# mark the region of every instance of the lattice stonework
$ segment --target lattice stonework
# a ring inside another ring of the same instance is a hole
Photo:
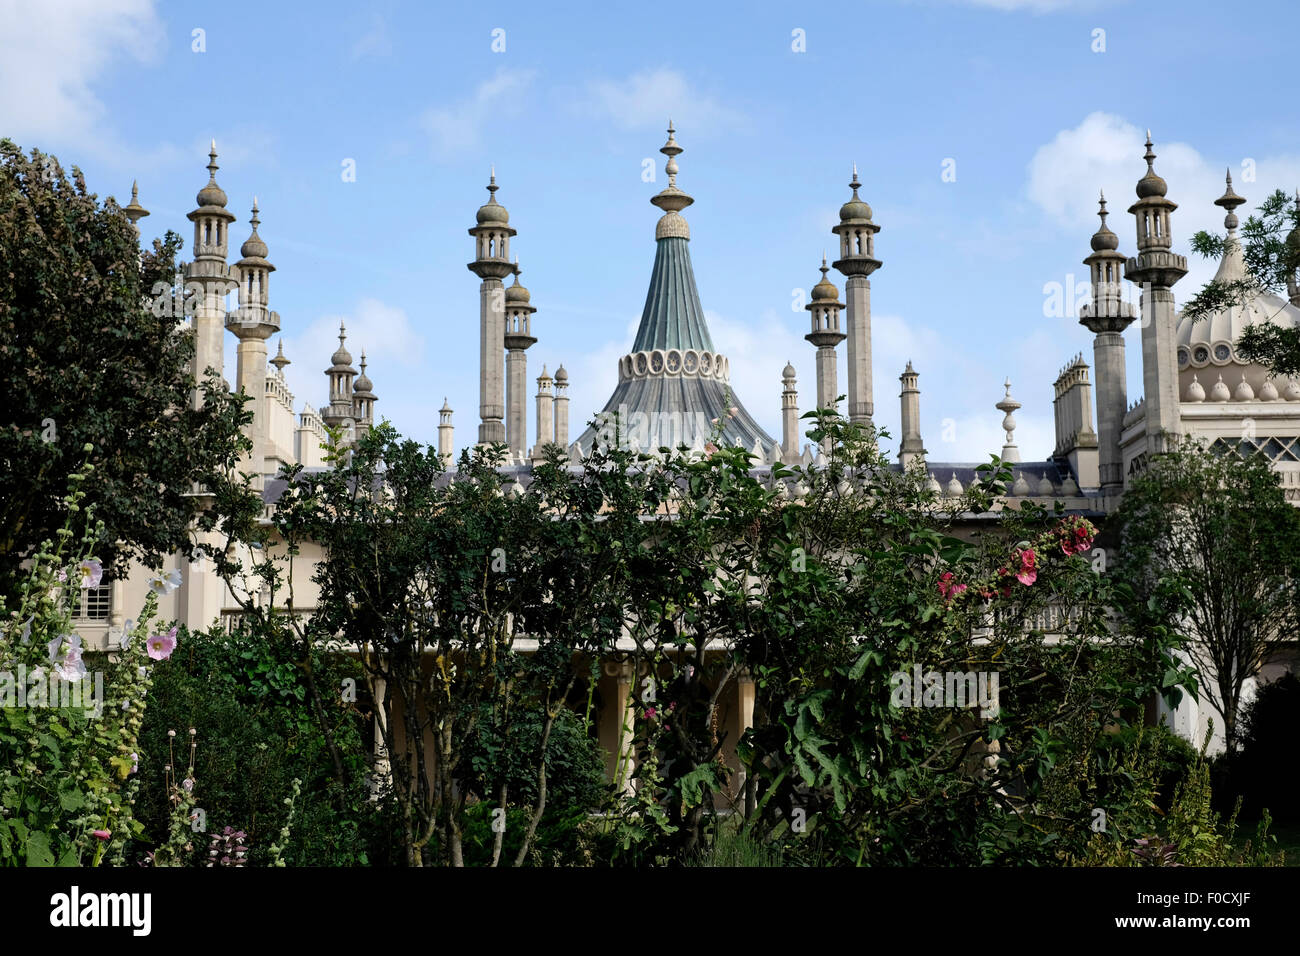
[[[106,620],[109,616],[111,604],[110,598],[111,592],[110,586],[101,586],[82,590],[76,616],[81,619],[90,620]]]
[[[1263,436],[1253,439],[1245,438],[1238,440],[1218,438],[1208,447],[1212,453],[1221,454],[1233,451],[1243,456],[1261,455],[1271,462],[1277,463],[1292,462],[1300,462],[1300,436]]]

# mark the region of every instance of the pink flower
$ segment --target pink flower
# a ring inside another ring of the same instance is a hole
[[[1014,577],[1026,586],[1034,584],[1037,576],[1036,563],[1036,556],[1033,548],[1018,551],[1018,556],[1020,560],[1020,569]]]
[[[704,447],[705,452],[709,456],[711,456],[718,451],[717,447],[714,443],[710,441]]]
[[[80,576],[80,586],[83,590],[99,586],[102,579],[103,569],[101,563],[95,559],[91,558],[82,560],[78,566],[78,572]]]
[[[947,571],[942,574],[937,585],[939,591],[941,595],[945,600],[949,600],[966,590],[968,586],[965,584],[956,584],[952,583],[954,576],[953,572]]]
[[[645,715],[647,719],[651,719],[655,717],[657,712],[654,707],[650,707],[646,709]]]
[[[174,626],[165,634],[150,636],[147,641],[147,651],[148,657],[154,660],[165,660],[170,657],[177,644],[176,632],[178,627]]]
[[[92,831],[92,835],[101,841],[107,841],[111,836],[111,831],[106,829],[97,829]]]

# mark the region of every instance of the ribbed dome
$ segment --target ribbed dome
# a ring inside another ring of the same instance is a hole
[[[1276,401],[1278,398],[1278,391],[1272,379],[1267,379],[1263,384],[1258,394],[1259,399],[1265,401]]]
[[[1206,397],[1204,387],[1200,384],[1197,376],[1193,374],[1193,379],[1187,388],[1184,396],[1184,400],[1190,402],[1203,402]]]
[[[199,206],[211,206],[226,207],[228,200],[227,194],[212,180],[199,191],[196,197],[196,201]]]
[[[269,251],[264,241],[254,232],[241,246],[240,252],[242,257],[247,258],[266,258]]]
[[[1139,180],[1136,187],[1136,193],[1139,198],[1164,197],[1167,192],[1167,182],[1152,170],[1148,170],[1148,173]]]
[[[477,212],[476,219],[478,224],[509,224],[508,212],[505,207],[497,203],[493,198],[490,202],[481,206]]]
[[[508,302],[527,304],[530,300],[530,294],[526,287],[522,286],[518,280],[518,275],[516,274],[513,284],[506,289],[505,294],[505,300]]]
[[[1117,249],[1119,244],[1119,237],[1109,229],[1104,222],[1091,239],[1091,248],[1095,251],[1112,251]]]
[[[834,302],[838,300],[838,288],[827,278],[828,268],[824,259],[821,268],[822,278],[811,290],[813,301],[827,301]]]
[[[850,200],[840,207],[840,222],[845,222],[853,220],[869,220],[872,216],[872,208],[864,201],[857,198]]]
[[[1213,387],[1209,396],[1211,401],[1220,402],[1225,402],[1230,400],[1230,392],[1227,385],[1223,381],[1221,374]]]
[[[341,321],[339,336],[339,347],[331,358],[332,365],[338,368],[349,367],[352,361],[352,357],[350,353],[346,348],[344,344],[346,336],[345,325]]]

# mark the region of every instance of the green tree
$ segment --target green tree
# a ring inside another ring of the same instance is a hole
[[[34,150],[28,157],[10,140],[0,140],[0,337],[0,361],[7,370],[6,423],[0,429],[0,466],[7,477],[0,491],[0,591],[13,593],[18,567],[65,522],[62,491],[90,443],[95,478],[83,488],[105,530],[94,548],[107,569],[121,574],[132,557],[153,566],[171,552],[192,553],[193,485],[214,483],[236,464],[245,442],[239,428],[252,417],[215,375],[201,383],[202,404],[193,403],[193,332],[180,327],[173,310],[149,308],[154,288],[171,290],[182,240],[172,232],[143,253],[133,227],[113,200],[99,202],[75,167],[70,178],[55,158]]]
[[[1293,641],[1300,635],[1300,514],[1287,500],[1269,463],[1257,454],[1246,457],[1232,450],[1217,454],[1187,438],[1133,481],[1114,522],[1121,538],[1116,572],[1133,589],[1120,608],[1134,634],[1161,627],[1186,634],[1189,639],[1186,649],[1203,678],[1203,693],[1221,718],[1229,751],[1237,746],[1239,713],[1244,682],[1257,673],[1280,642]]]
[[[1267,197],[1241,227],[1242,252],[1247,272],[1245,278],[1230,280],[1211,280],[1184,305],[1183,316],[1197,322],[1228,308],[1238,308],[1265,292],[1286,297],[1300,270],[1300,193],[1293,202],[1279,189]],[[1238,354],[1247,361],[1266,365],[1273,374],[1283,378],[1300,377],[1300,327],[1286,327],[1255,321],[1244,330],[1236,344]],[[1217,259],[1225,254],[1227,239],[1201,231],[1192,237],[1192,249],[1203,257]]]

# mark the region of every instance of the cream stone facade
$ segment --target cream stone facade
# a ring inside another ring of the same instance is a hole
[[[1045,458],[1023,461],[1014,437],[1017,402],[1008,380],[996,405],[1006,437],[1000,456],[1013,465],[1013,484],[996,509],[1061,501],[1069,511],[1101,520],[1117,508],[1130,481],[1176,434],[1198,435],[1222,447],[1245,444],[1274,463],[1289,499],[1300,505],[1300,382],[1271,380],[1266,370],[1241,360],[1234,343],[1247,324],[1263,321],[1294,328],[1300,320],[1300,284],[1293,282],[1288,300],[1267,294],[1196,324],[1178,314],[1171,288],[1186,274],[1186,259],[1172,252],[1171,215],[1176,208],[1155,168],[1153,146],[1148,134],[1145,173],[1135,187],[1136,256],[1126,257],[1108,222],[1104,196],[1087,258],[1093,292],[1078,321],[1095,335],[1092,366],[1081,353],[1066,361],[1054,383],[1055,446]],[[480,383],[478,443],[504,442],[517,489],[530,484],[532,467],[552,444],[566,448],[575,462],[597,442],[618,441],[651,453],[664,444],[702,450],[719,419],[723,441],[753,451],[756,471],[768,477],[775,462],[820,465],[823,454],[801,443],[796,370],[790,362],[774,378],[773,403],[781,412],[782,440],[769,438],[730,388],[730,361],[712,343],[689,257],[690,228],[681,213],[694,200],[677,186],[679,147],[671,124],[663,151],[670,184],[650,201],[663,211],[655,230],[656,253],[640,326],[630,351],[618,361],[618,385],[602,411],[579,409],[580,422],[596,414],[596,425],[569,440],[568,373],[561,366],[536,378],[533,443],[529,446],[526,351],[538,341],[534,304],[509,247],[517,232],[497,196],[494,170],[473,228],[474,258],[467,266],[479,279]],[[222,373],[222,329],[239,339],[235,388],[254,396],[253,451],[247,464],[271,514],[284,485],[275,475],[284,464],[322,468],[326,427],[339,428],[349,442],[373,425],[376,398],[363,355],[358,374],[342,327],[328,369],[328,399],[317,409],[305,403],[297,414],[282,370],[289,363],[280,344],[268,363],[268,340],[282,328],[280,316],[269,308],[271,264],[254,199],[250,234],[236,263],[226,262],[232,213],[218,184],[215,143],[193,220],[195,245],[187,279],[202,297],[193,321],[199,339],[195,370]],[[882,267],[876,248],[877,226],[855,169],[835,228],[840,258],[822,268],[808,305],[818,407],[832,406],[838,393],[836,348],[848,340],[847,417],[871,423],[874,410],[869,277]],[[897,467],[925,467],[932,490],[958,496],[976,479],[976,463],[929,461],[920,430],[920,374],[910,361],[899,377],[903,429]],[[161,600],[160,614],[197,629],[235,620],[240,612],[235,596],[202,561],[181,567],[184,584]],[[126,579],[87,593],[79,629],[88,646],[115,647],[125,619],[145,601],[147,571],[136,567]],[[597,731],[614,778],[630,746],[625,709],[642,676],[614,663],[605,665],[596,695],[604,702]],[[1217,277],[1230,280],[1245,275],[1234,210],[1246,200],[1233,192],[1230,178],[1223,198],[1228,239]],[[308,544],[292,566],[294,611],[309,615],[317,604],[312,572],[322,555]],[[1140,320],[1144,397],[1129,399],[1123,331]],[[753,686],[742,679],[727,700],[723,720],[736,737],[753,719]],[[1166,717],[1181,734],[1198,741],[1207,727],[1208,709],[1187,701]],[[457,452],[450,406],[444,401],[438,424],[438,451],[452,469]],[[1279,657],[1265,668],[1265,679],[1291,666],[1295,655]],[[828,276],[831,266],[846,277],[845,302]],[[133,200],[126,213],[135,221],[148,214]],[[227,311],[224,297],[234,290],[238,306]],[[1140,288],[1139,302],[1129,301],[1130,288]]]

